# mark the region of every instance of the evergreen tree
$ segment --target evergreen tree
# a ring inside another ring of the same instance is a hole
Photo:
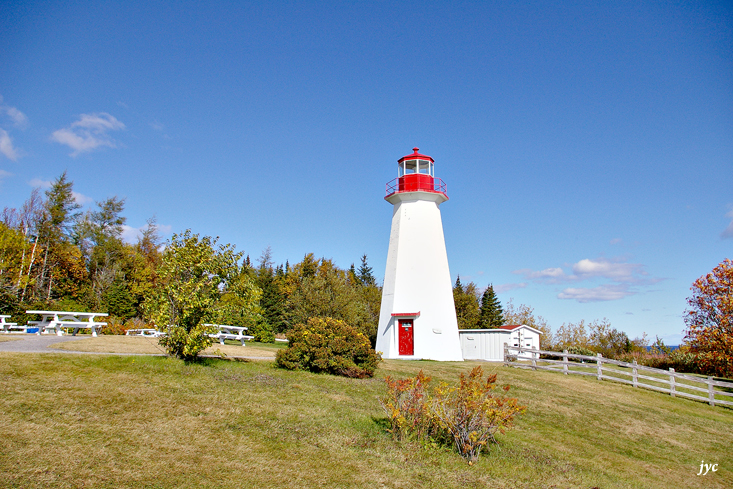
[[[371,286],[376,285],[376,281],[373,275],[372,271],[372,267],[369,266],[367,262],[367,256],[368,255],[364,254],[361,259],[361,264],[357,272],[357,276],[363,286]]]
[[[480,327],[482,328],[493,329],[498,328],[504,324],[503,309],[500,302],[496,296],[492,284],[490,284],[484,292],[481,299],[480,314]]]

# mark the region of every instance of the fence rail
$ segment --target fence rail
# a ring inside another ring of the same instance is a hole
[[[511,347],[505,345],[504,354],[504,365],[527,369],[557,371],[564,374],[593,376],[600,380],[606,380],[628,384],[635,387],[648,389],[669,394],[673,397],[677,396],[707,402],[712,406],[719,405],[733,406],[733,401],[720,398],[733,398],[733,382],[719,381],[710,376],[706,378],[675,372],[672,367],[668,371],[637,364],[635,360],[631,363],[605,358],[600,354],[591,356],[567,353],[567,350],[558,352],[535,349]],[[707,396],[698,395],[687,391],[704,392]],[[558,357],[563,359],[540,358],[540,355],[547,357]],[[639,380],[654,382],[658,384],[645,383]],[[629,370],[622,370],[614,367],[621,367]],[[639,371],[653,375],[644,375]],[[530,363],[518,363],[522,361]]]

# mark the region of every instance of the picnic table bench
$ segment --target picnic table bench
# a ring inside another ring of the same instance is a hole
[[[151,337],[156,338],[165,335],[166,333],[158,331],[153,328],[141,328],[137,329],[133,329],[127,330],[125,334],[128,336],[132,336]]]
[[[219,332],[208,335],[213,338],[218,339],[221,345],[224,345],[224,340],[227,339],[241,341],[241,345],[245,347],[245,340],[251,340],[255,337],[243,333],[249,329],[246,327],[232,326],[228,325],[208,324],[203,324],[206,326],[214,326],[218,328]]]
[[[43,318],[39,321],[28,321],[28,325],[37,325],[39,329],[36,334],[47,334],[51,331],[55,332],[58,336],[62,336],[64,328],[74,329],[72,335],[76,335],[79,329],[90,329],[93,337],[98,336],[98,331],[108,323],[95,321],[95,317],[103,317],[109,315],[105,313],[72,312],[62,311],[46,311],[28,310],[27,314],[38,314]]]
[[[25,333],[28,326],[18,326],[17,323],[7,322],[6,319],[8,319],[12,316],[8,315],[0,315],[0,326],[3,332],[7,334],[11,332],[11,330],[16,330],[20,332]]]

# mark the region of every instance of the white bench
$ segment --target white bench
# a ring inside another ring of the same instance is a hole
[[[156,338],[161,336],[166,335],[166,333],[157,331],[156,329],[150,328],[142,328],[140,329],[131,329],[126,331],[126,336],[132,336],[149,337]]]
[[[6,319],[8,319],[12,316],[8,315],[0,315],[0,326],[3,332],[7,334],[11,332],[11,330],[16,330],[19,332],[25,333],[28,326],[19,326],[15,323],[7,322]]]
[[[225,345],[224,340],[227,339],[240,341],[242,346],[245,346],[245,341],[254,339],[254,337],[243,333],[249,329],[246,327],[242,327],[226,325],[208,324],[203,324],[206,326],[214,326],[218,328],[219,332],[208,335],[212,338],[218,339],[221,345]]]
[[[65,312],[67,311],[33,311],[25,311],[29,314],[38,314],[42,316],[41,321],[28,321],[29,325],[33,324],[38,326],[39,330],[37,334],[47,334],[52,331],[59,336],[63,336],[63,328],[73,329],[73,335],[76,335],[80,329],[90,329],[92,336],[96,337],[101,328],[108,323],[93,320],[98,316],[108,316],[108,313]]]

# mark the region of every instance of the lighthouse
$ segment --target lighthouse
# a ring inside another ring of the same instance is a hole
[[[398,159],[398,177],[387,184],[385,200],[394,205],[376,346],[385,359],[428,359],[444,361],[463,361],[451,282],[439,205],[448,200],[445,183],[434,175],[434,158],[419,153],[419,148],[413,148],[414,153]]]

